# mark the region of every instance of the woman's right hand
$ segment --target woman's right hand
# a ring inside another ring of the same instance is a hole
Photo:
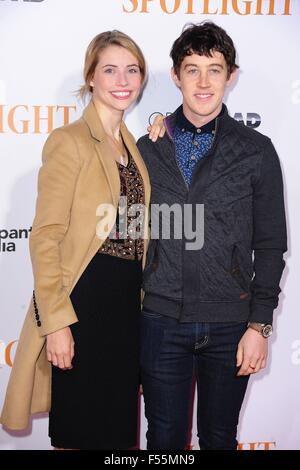
[[[66,327],[47,335],[46,340],[46,346],[47,358],[53,365],[58,367],[64,370],[72,369],[72,360],[74,356],[74,342],[73,337],[71,331],[69,327]]]

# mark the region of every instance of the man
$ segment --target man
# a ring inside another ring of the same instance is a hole
[[[163,223],[167,221],[166,204],[174,210],[174,221],[169,238],[162,234],[151,240],[144,278],[144,299],[142,319],[142,335],[141,370],[148,429],[147,433],[148,449],[184,449],[187,445],[194,373],[197,381],[198,403],[197,420],[200,449],[237,449],[236,437],[239,414],[250,374],[260,371],[266,366],[268,338],[272,331],[272,314],[278,303],[279,283],[284,266],[283,254],[286,250],[286,231],[282,179],[278,157],[270,139],[236,121],[229,116],[223,101],[225,90],[232,82],[238,67],[235,62],[236,53],[232,40],[223,29],[209,21],[198,25],[189,25],[175,42],[170,53],[173,61],[172,78],[182,93],[183,105],[165,119],[166,135],[154,143],[145,136],[137,143],[147,165],[152,187],[152,232],[158,232],[156,224],[161,216]],[[190,223],[189,217],[178,217],[178,207],[183,211],[192,208],[195,239],[203,229],[203,244],[192,244],[185,224]],[[204,223],[199,224],[198,208],[204,204]],[[184,228],[181,240],[177,235],[182,223]]]

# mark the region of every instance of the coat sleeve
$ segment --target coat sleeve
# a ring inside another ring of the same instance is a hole
[[[254,228],[253,237],[254,263],[254,276],[251,287],[252,295],[250,321],[265,323],[272,323],[273,311],[278,306],[278,298],[280,291],[279,284],[285,264],[283,257],[283,253],[287,250],[287,239],[282,177],[279,160],[277,154],[271,141],[267,141],[261,163],[260,175],[257,181],[254,185],[253,206],[253,224]]]
[[[80,169],[79,153],[74,138],[65,129],[56,129],[49,137],[43,149],[42,164],[38,178],[38,193],[36,207],[36,211],[29,242],[34,278],[34,300],[36,304],[36,320],[40,336],[46,335],[76,322],[77,318],[67,291],[63,284],[60,250],[60,245],[68,229],[71,215],[72,205],[76,184]]]

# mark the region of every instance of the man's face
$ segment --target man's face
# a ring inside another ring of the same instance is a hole
[[[226,88],[233,79],[233,73],[229,76],[225,59],[222,53],[213,50],[211,57],[195,54],[185,57],[180,67],[180,71],[179,78],[176,74],[174,69],[172,69],[172,77],[175,83],[181,90],[183,97],[183,111],[188,120],[198,127],[205,124],[215,118],[221,110],[224,93]]]

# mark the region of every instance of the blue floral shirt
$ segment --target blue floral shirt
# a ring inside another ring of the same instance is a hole
[[[175,130],[173,136],[176,152],[176,158],[183,177],[188,186],[191,184],[194,170],[197,164],[202,157],[205,156],[212,146],[215,131],[216,119],[213,120],[201,127],[197,128],[184,116],[182,108],[181,106],[178,112]]]

